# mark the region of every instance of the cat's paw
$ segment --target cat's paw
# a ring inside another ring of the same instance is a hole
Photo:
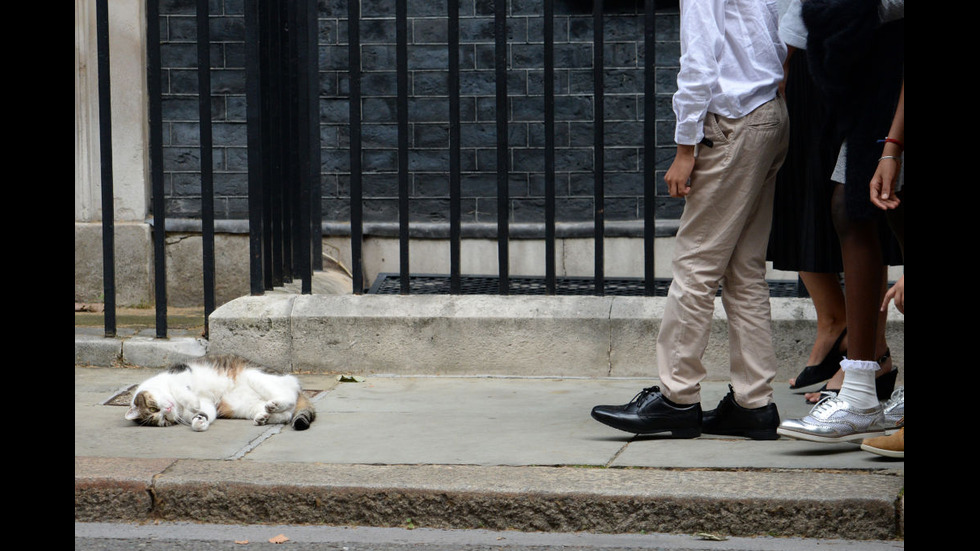
[[[284,411],[288,408],[278,401],[274,400],[271,400],[266,403],[265,408],[266,412],[271,413],[279,413]]]
[[[268,423],[270,417],[270,413],[260,413],[253,418],[255,425],[260,425],[258,426],[264,425]]]
[[[191,428],[195,431],[204,431],[208,429],[210,423],[207,417],[201,414],[195,416],[192,420],[191,424]]]

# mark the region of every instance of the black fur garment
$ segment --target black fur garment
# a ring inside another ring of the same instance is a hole
[[[882,24],[878,10],[879,0],[806,0],[802,5],[802,16],[808,32],[806,55],[814,82],[827,96],[832,115],[829,120],[834,126],[832,134],[838,142],[847,141],[846,199],[848,216],[855,220],[867,219],[882,214],[869,200],[869,183],[875,172],[883,146],[877,142],[885,137],[891,125],[904,77],[904,19]]]

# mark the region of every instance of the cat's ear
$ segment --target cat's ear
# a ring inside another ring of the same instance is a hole
[[[125,415],[125,419],[133,421],[139,419],[139,408],[134,405],[129,408]]]

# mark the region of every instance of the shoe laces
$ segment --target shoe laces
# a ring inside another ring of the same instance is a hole
[[[839,390],[826,389],[820,391],[818,397],[818,403],[823,400],[827,398],[833,398],[839,396]]]
[[[659,386],[652,386],[643,389],[635,395],[633,399],[630,402],[630,404],[634,404],[638,403],[643,400],[647,396],[655,392],[659,393],[660,391]]]
[[[732,404],[737,405],[737,402],[735,400],[735,396],[733,387],[730,383],[728,386],[729,392],[721,400],[718,405],[716,409],[719,411],[723,411],[728,408]]]
[[[893,391],[889,400],[889,404],[901,403],[904,402],[904,386],[901,386]]]
[[[835,395],[825,394],[810,411],[810,416],[818,418],[826,416],[838,407],[838,403],[842,401]]]

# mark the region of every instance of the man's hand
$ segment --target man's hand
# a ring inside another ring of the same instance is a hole
[[[691,145],[678,145],[676,154],[673,162],[665,175],[665,179],[671,197],[678,198],[686,197],[690,191],[690,186],[689,181],[695,164],[695,160],[694,152],[695,146]]]

